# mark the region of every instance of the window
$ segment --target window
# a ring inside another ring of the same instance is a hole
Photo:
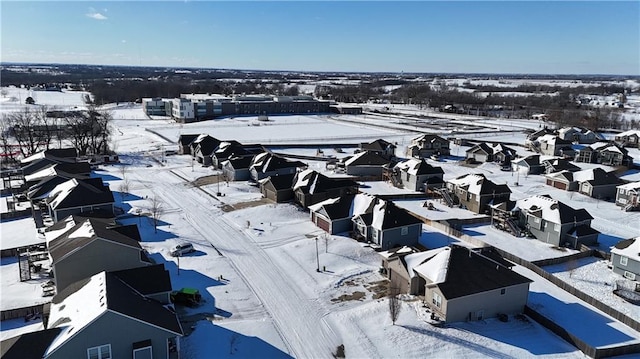
[[[111,359],[111,348],[110,344],[94,347],[87,349],[87,355],[88,359]]]
[[[404,226],[406,227],[402,227],[401,230],[401,235],[407,235],[408,233],[408,227]]]
[[[628,261],[628,257],[622,256],[621,256],[619,261],[621,265],[626,266],[627,266]]]
[[[152,347],[148,346],[150,347],[146,347],[138,349],[134,349],[133,354],[133,358],[136,359],[151,359],[153,358],[152,351]]]
[[[502,288],[501,291],[501,293],[499,294],[504,295],[506,293],[506,289],[504,288]]]
[[[438,293],[434,292],[433,291],[432,303],[437,306],[436,307],[440,308],[442,304],[442,298]]]
[[[554,224],[554,231],[559,232],[560,232],[561,226],[560,224]]]

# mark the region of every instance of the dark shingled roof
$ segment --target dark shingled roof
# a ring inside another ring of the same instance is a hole
[[[396,206],[393,202],[389,201],[385,201],[384,208],[384,217],[381,230],[383,230],[417,224],[422,223],[422,221],[412,215],[406,210]]]
[[[270,176],[268,177],[267,182],[270,182],[276,190],[278,190],[291,189],[292,187],[295,174],[284,174],[286,175]]]
[[[532,282],[531,280],[496,262],[494,260],[463,247],[456,246],[452,246],[448,265],[446,281],[437,285],[447,299],[458,298],[474,294],[521,284]]]
[[[624,249],[628,247],[633,244],[636,240],[636,238],[629,238],[631,239],[627,239],[619,241],[614,247],[618,249]]]
[[[195,144],[195,149],[200,148],[200,151],[203,156],[211,156],[218,147],[221,141],[211,136],[207,135],[198,142],[193,141],[191,144],[193,147]]]
[[[389,160],[383,157],[375,152],[366,151],[365,153],[354,159],[353,158],[359,155],[357,155],[352,157],[351,159],[344,162],[348,162],[348,166],[371,166],[369,165],[380,166],[389,163]]]
[[[228,160],[231,165],[235,170],[242,169],[248,169],[252,160],[253,156],[249,155],[247,156],[242,156],[229,158]]]
[[[36,359],[43,358],[50,345],[60,333],[63,330],[60,328],[53,328],[22,334],[2,341],[0,344],[0,358],[5,359]]]
[[[69,208],[85,206],[95,204],[113,203],[114,199],[113,195],[108,185],[104,184],[101,178],[91,178],[87,179],[73,179],[69,181],[77,181],[74,187],[66,197],[56,205],[55,209]],[[55,199],[51,197],[47,201],[48,204]]]
[[[351,217],[351,206],[355,195],[345,195],[347,196],[340,197],[337,202],[332,203],[328,204],[324,204],[321,211],[331,220],[340,219]]]
[[[109,309],[122,314],[157,326],[180,335],[184,335],[182,329],[176,314],[171,311],[158,302],[144,297],[130,287],[122,280],[112,273],[106,273],[106,289],[107,305]]]
[[[184,134],[179,136],[178,143],[183,146],[186,146],[191,144],[199,135],[200,134]]]
[[[77,224],[68,231],[53,240],[49,243],[49,252],[53,262],[55,263],[63,258],[70,253],[89,244],[97,239],[105,240],[121,244],[131,247],[141,249],[138,242],[140,237],[138,233],[137,239],[132,238],[111,228],[108,224],[103,221],[90,218],[92,219],[85,219],[79,222],[74,222]],[[88,222],[94,231],[92,237],[74,237],[70,238],[71,234]],[[122,231],[126,233],[130,231],[130,229],[126,229]]]
[[[171,281],[169,273],[165,268],[163,264],[156,264],[158,265],[147,266],[113,272],[111,273],[144,296],[159,293],[168,292],[172,290]]]
[[[296,174],[297,176],[304,174],[310,177],[306,184],[298,188],[304,193],[310,193],[311,188],[313,185],[313,193],[315,194],[324,192],[328,191],[332,189],[337,189],[341,188],[352,187],[358,188],[360,184],[350,179],[346,178],[342,178],[328,177],[315,171],[309,172],[300,172]]]
[[[588,225],[582,224],[577,226],[570,229],[567,234],[572,237],[577,237],[577,238],[590,235],[599,234],[600,232],[594,229]]]
[[[397,147],[393,144],[382,139],[378,139],[369,143],[361,143],[359,147],[364,150],[380,152],[385,151],[389,148],[393,148]]]

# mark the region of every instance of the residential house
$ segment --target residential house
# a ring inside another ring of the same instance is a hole
[[[306,168],[307,164],[303,162],[289,160],[282,156],[265,151],[254,156],[249,166],[250,177],[255,181],[259,181],[265,178],[272,176],[293,175],[300,169]]]
[[[506,184],[502,184],[498,185],[481,174],[467,174],[447,181],[445,186],[459,204],[476,213],[481,214],[488,212],[489,208],[489,204],[494,204],[509,200],[511,191]]]
[[[539,174],[544,172],[544,165],[540,161],[540,154],[535,154],[520,158],[515,159],[511,161],[511,166],[513,171],[528,175],[530,174],[533,175]]]
[[[279,203],[292,201],[294,199],[293,182],[296,174],[284,174],[282,175],[278,175],[270,176],[259,181],[260,190],[263,196],[276,202]]]
[[[90,164],[86,162],[70,163],[61,163],[50,164],[36,172],[24,176],[24,180],[27,187],[30,187],[35,184],[46,178],[49,178],[55,176],[59,176],[69,178],[88,178],[91,172],[91,168]]]
[[[635,237],[618,242],[610,251],[611,257],[612,270],[628,279],[635,281],[638,276],[640,276],[640,237]]]
[[[76,158],[78,157],[78,151],[74,148],[62,148],[58,149],[48,149],[31,155],[21,160],[20,161],[22,168],[37,161],[44,159],[55,161],[68,162],[76,162]]]
[[[472,147],[466,151],[466,158],[474,161],[475,162],[499,162],[501,163],[508,162],[517,157],[517,152],[513,149],[499,143],[487,143],[483,142]]]
[[[190,147],[190,151],[193,158],[199,163],[205,166],[211,166],[211,156],[220,145],[221,141],[209,135],[205,134],[200,134],[196,139],[191,142]]]
[[[353,227],[355,239],[361,239],[371,243],[383,250],[387,250],[395,247],[404,246],[417,246],[422,233],[422,221],[412,215],[406,210],[396,206],[393,202],[377,199],[376,203],[371,210],[354,216],[352,220],[354,224]]]
[[[36,202],[45,199],[49,194],[56,186],[73,178],[80,180],[86,180],[91,177],[85,176],[74,176],[67,174],[62,174],[64,175],[59,175],[47,177],[44,178],[29,187],[26,192],[27,198],[32,202],[32,206]]]
[[[375,152],[370,152],[366,151],[356,154],[344,162],[346,169],[346,173],[349,175],[361,177],[365,177],[378,180],[382,179],[382,174],[384,170],[384,165],[388,165],[390,161],[389,159]]]
[[[407,155],[411,157],[428,157],[432,155],[442,156],[448,156],[450,153],[449,141],[435,134],[423,134],[411,140],[411,144],[407,147]]]
[[[192,154],[191,149],[192,149],[191,145],[195,139],[196,140],[200,135],[198,134],[183,134],[179,136],[178,143],[178,154]]]
[[[136,225],[111,227],[109,223],[101,219],[89,218],[79,220],[71,216],[64,219],[64,223],[56,227],[54,231],[77,222],[75,225],[57,237],[47,242],[48,251],[51,258],[55,284],[58,293],[72,283],[91,276],[102,271],[114,271],[147,266],[153,264],[139,244],[140,239]]]
[[[214,168],[221,168],[222,163],[229,158],[232,157],[248,156],[252,157],[264,151],[264,148],[260,145],[243,145],[237,141],[231,140],[233,141],[225,141],[221,142],[211,156],[211,163]]]
[[[293,182],[293,189],[295,201],[303,207],[307,208],[311,205],[318,203],[326,199],[358,193],[359,184],[351,179],[343,178],[338,178],[328,177],[313,170],[309,169],[295,174]]]
[[[604,140],[603,136],[597,133],[586,128],[578,127],[563,127],[557,131],[559,138],[572,142],[589,144]]]
[[[582,245],[592,245],[597,243],[599,232],[590,226],[593,217],[584,209],[575,209],[546,195],[538,195],[516,201],[516,205],[520,210],[519,224],[521,228],[526,228],[531,235],[541,241],[556,246],[564,246],[574,248],[578,248]]]
[[[640,148],[640,130],[630,130],[617,134],[614,139],[617,143],[624,147],[633,147]]]
[[[419,251],[416,247],[401,246],[377,253],[383,258],[381,271],[389,280],[389,286],[396,289],[399,293],[415,295],[421,295],[424,289],[424,280],[413,271],[413,268],[440,252],[443,248],[426,251]]]
[[[558,136],[548,134],[540,137],[532,144],[537,152],[544,155],[553,156],[558,156],[563,157],[574,158],[574,152],[571,141],[565,140],[558,137]]]
[[[576,172],[581,170],[581,168],[577,166],[572,163],[567,159],[563,158],[553,158],[551,159],[547,159],[542,161],[542,165],[544,166],[544,173],[548,174],[563,171]]]
[[[425,302],[436,318],[446,323],[482,320],[504,314],[510,315],[522,313],[527,302],[529,286],[532,281],[512,270],[506,261],[496,258],[497,254],[481,250],[474,250],[454,245],[450,247],[445,248],[419,265],[413,268],[414,272],[424,280],[424,294]]]
[[[405,188],[409,190],[423,192],[429,189],[439,188],[444,186],[443,176],[444,172],[441,167],[436,167],[432,166],[422,159],[413,158],[396,164],[389,175],[389,178],[394,185]]]
[[[616,204],[626,210],[631,210],[640,208],[640,181],[638,182],[634,182],[616,186]]]
[[[552,130],[551,130],[546,127],[543,128],[529,134],[528,134],[525,140],[525,147],[530,150],[539,152],[536,150],[539,146],[538,138],[539,138],[545,135],[552,135],[556,133]]]
[[[566,171],[566,170],[546,175],[546,184],[555,188],[570,191],[576,191],[595,198],[606,199],[615,199],[616,187],[623,182],[612,172],[607,172],[600,168],[594,168],[575,172]]]
[[[358,194],[354,195],[347,195],[343,197],[331,198],[313,205],[309,206],[311,221],[317,226],[330,234],[335,234],[352,231],[353,227],[352,218],[356,215],[367,212],[371,212],[373,206],[376,202],[375,197],[365,194]]]
[[[584,146],[576,150],[575,161],[577,162],[594,163],[598,163],[611,166],[629,166],[633,163],[633,159],[628,155],[628,151],[624,148],[614,143],[602,142],[597,142],[588,146]]]
[[[250,179],[250,173],[249,168],[253,158],[252,156],[241,156],[239,157],[232,157],[223,162],[222,163],[222,171],[225,179],[229,181],[246,181]]]
[[[114,209],[114,197],[108,185],[103,183],[101,178],[93,178],[82,180],[73,178],[57,185],[49,194],[46,199],[49,214],[55,223],[56,222],[70,215],[94,211],[104,211],[113,213]]]
[[[159,302],[148,299],[131,286],[112,273],[101,272],[88,278],[79,281],[69,286],[65,290],[53,297],[48,314],[44,321],[46,330],[59,329],[58,335],[48,337],[52,341],[45,343],[46,349],[42,358],[48,359],[65,358],[178,358],[179,348],[179,338],[184,334],[176,313]]]
[[[633,167],[633,158],[628,155],[628,150],[625,148],[620,146],[613,143],[598,150],[597,163],[610,166],[622,166]]]
[[[360,143],[359,148],[360,152],[365,151],[372,152],[377,154],[387,159],[390,159],[396,156],[395,155],[396,145],[392,143],[386,141],[382,139],[378,139],[369,143]]]

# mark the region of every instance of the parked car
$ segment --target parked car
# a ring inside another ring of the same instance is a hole
[[[181,256],[187,253],[191,253],[195,251],[194,246],[190,243],[183,243],[177,245],[171,249],[170,254],[175,257]]]
[[[178,291],[171,292],[170,297],[171,302],[175,304],[188,306],[190,307],[194,307],[198,306],[202,298],[198,290],[193,288],[183,288]]]

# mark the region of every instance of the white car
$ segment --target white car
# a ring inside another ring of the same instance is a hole
[[[191,243],[183,243],[175,246],[171,249],[170,254],[175,257],[181,256],[187,253],[191,253],[196,251]]]

